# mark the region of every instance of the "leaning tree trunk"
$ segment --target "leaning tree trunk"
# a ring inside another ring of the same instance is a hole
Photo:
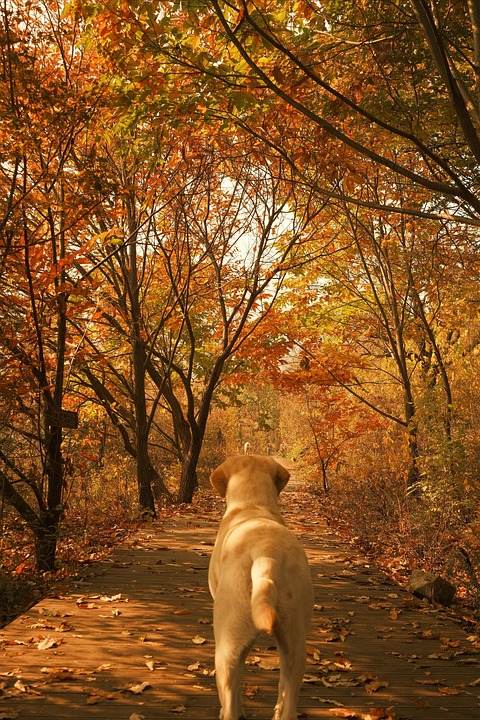
[[[170,492],[165,484],[163,479],[158,472],[151,462],[148,470],[149,474],[150,482],[150,486],[152,489],[153,494],[156,501],[171,503],[173,499]]]
[[[149,426],[147,415],[145,388],[146,353],[140,338],[139,323],[133,323],[132,360],[133,358],[135,423],[136,443],[136,460],[138,495],[138,499],[140,511],[144,517],[156,517],[155,503],[151,483],[151,464],[148,447],[149,435]]]
[[[144,350],[140,343],[136,343],[133,350],[135,379],[135,395],[134,399],[136,427],[136,464],[139,508],[142,516],[156,518],[155,505],[151,482],[151,472],[152,464],[150,460],[148,444],[149,438],[149,431],[147,418],[145,394],[143,366]]]

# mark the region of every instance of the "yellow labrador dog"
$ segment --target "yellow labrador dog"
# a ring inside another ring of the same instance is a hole
[[[309,568],[305,553],[299,542],[286,527],[278,508],[278,495],[289,479],[289,472],[272,458],[258,455],[240,455],[229,458],[211,474],[211,483],[221,496],[226,499],[226,511],[221,522],[209,566],[209,586],[214,602],[214,619],[216,680],[221,707],[220,720],[239,720],[243,715],[240,693],[241,676],[246,658],[258,634],[264,631],[274,636],[280,657],[280,674],[278,698],[273,720],[297,720],[296,706],[305,668],[306,650],[306,636],[313,608],[313,591]]]

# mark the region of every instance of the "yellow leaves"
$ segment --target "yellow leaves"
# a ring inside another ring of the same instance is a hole
[[[119,227],[114,227],[108,230],[97,234],[93,236],[90,242],[93,246],[94,243],[100,244],[102,247],[106,245],[116,245],[121,244],[124,240],[124,235]]]
[[[308,165],[311,161],[312,157],[307,147],[303,146],[296,150],[293,154],[293,158],[295,163],[299,165],[304,165],[302,166]]]

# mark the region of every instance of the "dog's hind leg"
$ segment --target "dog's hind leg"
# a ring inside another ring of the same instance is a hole
[[[250,649],[250,644],[242,650],[234,646],[223,638],[221,642],[216,641],[215,663],[217,688],[221,706],[220,720],[240,720],[244,717],[240,693],[241,679],[246,658]]]
[[[215,663],[217,688],[221,707],[220,720],[240,720],[243,716],[243,711],[240,694],[241,684],[245,661],[255,639],[257,632],[250,617],[248,605],[247,610],[233,606],[231,600],[231,591],[217,594],[214,605]]]
[[[274,720],[297,720],[297,704],[299,694],[303,681],[306,658],[305,642],[286,643],[284,638],[276,636],[277,643],[280,659],[280,678],[278,692],[278,697],[274,715]],[[301,630],[299,631],[301,637]]]

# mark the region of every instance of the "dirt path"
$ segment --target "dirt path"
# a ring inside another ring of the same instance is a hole
[[[192,720],[212,720],[219,716],[213,669],[212,605],[207,584],[208,559],[223,505],[207,495],[194,508],[184,508],[141,531],[59,596],[44,600],[1,631],[0,678],[3,690],[0,696],[0,718],[31,718],[165,720],[176,717]],[[283,509],[288,523],[303,541],[309,557],[316,590],[316,607],[309,642],[309,664],[300,702],[300,718],[345,718],[368,720],[442,720],[477,720],[480,716],[480,640],[468,636],[448,614],[416,601],[343,543],[315,515],[315,499],[304,491],[296,478],[283,497]],[[245,673],[246,705],[249,717],[266,720],[272,717],[278,672],[277,656],[264,637],[251,656]]]

